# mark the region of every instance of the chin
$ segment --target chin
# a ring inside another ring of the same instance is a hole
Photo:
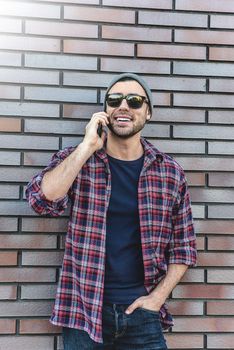
[[[138,133],[142,130],[142,128],[136,129],[130,129],[126,130],[126,128],[122,128],[116,127],[112,124],[108,124],[108,127],[112,134],[118,137],[123,139],[127,139],[130,138]]]

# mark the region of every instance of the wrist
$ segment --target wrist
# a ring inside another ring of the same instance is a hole
[[[157,300],[157,301],[160,305],[164,304],[168,296],[169,295],[166,295],[162,293],[156,289],[154,290],[150,293],[150,294],[152,298],[152,299]]]
[[[80,169],[84,164],[91,156],[93,153],[92,149],[88,147],[82,143],[80,143],[75,149],[72,153],[69,158],[70,163],[73,168],[76,169],[80,170]]]
[[[77,154],[87,156],[88,159],[96,150],[95,146],[94,145],[94,144],[84,141],[82,141],[77,147],[75,151]]]

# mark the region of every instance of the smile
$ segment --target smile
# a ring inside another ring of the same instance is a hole
[[[127,122],[132,120],[130,118],[122,117],[118,117],[115,119],[119,122]]]

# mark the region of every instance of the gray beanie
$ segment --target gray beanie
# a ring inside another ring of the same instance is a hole
[[[109,91],[114,84],[121,80],[125,78],[129,78],[136,81],[142,86],[146,93],[149,103],[150,114],[152,115],[153,109],[153,102],[152,93],[148,85],[143,79],[143,78],[136,74],[132,73],[124,73],[114,77],[112,81],[110,83],[105,94],[104,99],[104,110],[106,110],[106,98]]]

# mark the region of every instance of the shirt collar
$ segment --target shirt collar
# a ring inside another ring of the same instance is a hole
[[[145,155],[145,159],[147,159],[148,164],[150,164],[156,160],[158,163],[162,163],[164,160],[164,154],[162,153],[156,148],[148,141],[145,138],[141,137],[141,142],[143,146]]]
[[[157,161],[158,163],[162,163],[164,160],[164,154],[162,153],[156,148],[148,141],[145,138],[141,137],[141,141],[144,151],[145,159],[144,166],[150,165],[152,162]],[[109,161],[108,160],[106,150],[106,146],[107,136],[104,141],[104,147],[99,150],[95,152],[96,156],[97,156],[105,162],[105,163]]]

